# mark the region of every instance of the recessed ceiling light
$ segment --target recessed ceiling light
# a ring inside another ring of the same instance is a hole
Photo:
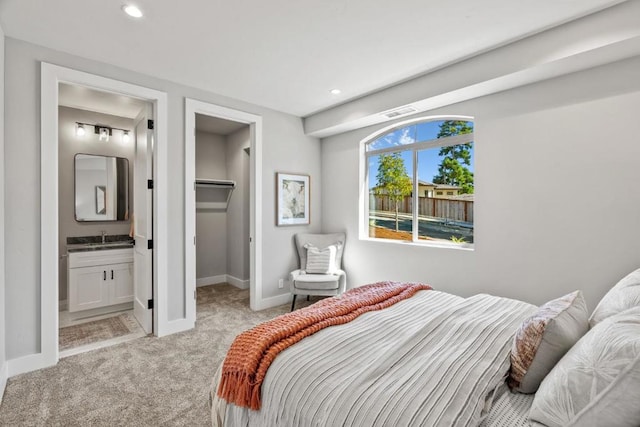
[[[330,93],[334,95],[338,95],[341,94],[341,90],[336,88],[337,89],[334,89],[330,90]]]
[[[142,11],[136,6],[134,5],[124,5],[122,8],[125,13],[130,16],[136,18],[141,18],[143,15]]]

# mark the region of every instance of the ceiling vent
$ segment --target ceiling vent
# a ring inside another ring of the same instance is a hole
[[[406,107],[401,107],[397,109],[389,111],[382,113],[382,115],[389,119],[395,118],[401,116],[417,112],[418,110],[415,108],[411,106],[404,106]]]

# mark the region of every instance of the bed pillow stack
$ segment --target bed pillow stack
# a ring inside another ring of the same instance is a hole
[[[594,426],[627,427],[640,425],[640,340],[640,268],[620,280],[602,299],[589,319],[591,330],[573,346],[542,382],[535,396],[530,414],[530,421],[549,427],[563,426],[588,427]]]
[[[635,307],[607,318],[600,322],[574,346],[545,379],[536,394],[530,413],[530,419],[550,427],[570,426],[591,427],[589,426],[628,427],[637,426],[640,422],[640,307]]]
[[[535,314],[523,322],[515,336],[511,353],[511,370],[509,375],[508,384],[513,391],[524,393],[535,393],[542,381],[564,355],[589,329],[588,320],[588,313],[585,301],[580,291],[577,291],[548,302],[539,308]]]

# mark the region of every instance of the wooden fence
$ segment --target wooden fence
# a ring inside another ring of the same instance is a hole
[[[425,216],[441,218],[455,221],[459,221],[473,223],[474,203],[473,201],[419,197],[418,206],[419,208],[418,212],[419,216]],[[395,212],[395,206],[394,202],[390,201],[388,196],[382,195],[370,195],[370,210]],[[399,213],[412,214],[412,196],[407,196],[399,204]]]

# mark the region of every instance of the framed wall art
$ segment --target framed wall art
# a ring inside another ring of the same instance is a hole
[[[279,226],[294,225],[306,225],[310,224],[310,175],[282,173],[276,173],[277,193],[277,197],[276,210],[277,217],[276,224]]]

